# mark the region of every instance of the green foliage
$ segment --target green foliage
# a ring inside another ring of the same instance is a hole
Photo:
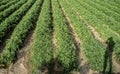
[[[99,14],[102,12],[99,12],[95,9],[88,5],[84,2],[82,0],[80,1],[76,0],[78,1],[73,1],[69,0],[70,4],[72,3],[72,7],[75,8],[75,9],[84,19],[85,20],[96,29],[96,30],[104,40],[106,40],[110,37],[113,37],[113,41],[114,40],[116,44],[115,45],[115,49],[114,47],[115,51],[114,49],[117,58],[119,61],[120,57],[120,53],[119,55],[120,51],[119,47],[120,49],[120,42],[119,44],[120,40],[119,36],[115,34],[115,31],[114,31],[108,27],[107,28],[107,24],[105,24],[105,21],[104,21],[100,19],[99,19],[102,15]],[[117,26],[117,23],[116,26],[117,28],[115,29],[117,30],[118,27]],[[97,16],[97,12],[99,15],[100,16]],[[98,68],[94,68],[95,70]],[[95,59],[94,57],[93,61]],[[96,66],[100,67],[97,65],[96,65]],[[101,58],[103,57],[102,55]],[[98,49],[97,47],[96,49]],[[102,54],[104,54],[103,52]]]
[[[56,0],[52,0],[53,11],[53,15],[54,19],[53,20],[55,21],[53,21],[55,33],[57,42],[57,45],[58,47],[56,51],[56,56],[58,60],[58,61],[61,65],[62,66],[64,67],[64,70],[69,72],[75,69],[78,69],[78,62],[77,57],[78,55],[76,54],[77,50],[73,42],[73,41],[72,37],[71,32],[67,24],[66,25],[67,21],[65,19],[65,17],[64,17],[59,5],[57,1]]]
[[[4,11],[0,13],[0,24],[5,18],[6,17],[10,16],[10,14],[11,14],[19,8],[25,3],[28,1],[26,0],[22,1],[24,0],[20,0],[19,2],[14,5],[14,3],[11,7],[10,5],[10,8],[9,8]]]
[[[71,11],[71,9],[68,4],[67,4],[62,0],[61,1],[61,3],[65,10],[67,14],[70,19],[75,30],[78,35],[79,39],[80,37],[81,43],[81,49],[83,49],[85,54],[88,59],[88,60],[90,67],[91,68],[95,70],[103,71],[102,70],[104,59],[103,58],[105,49],[103,45],[94,38],[94,37],[88,28],[84,23],[83,25],[83,22],[78,15],[75,15],[77,14],[73,11]],[[73,4],[74,6],[74,2],[72,2]]]
[[[30,0],[28,1],[32,2],[32,1],[36,3],[32,6],[32,7],[28,12],[23,18],[21,22],[18,24],[14,30],[14,31],[11,36],[11,37],[7,42],[5,48],[1,54],[0,55],[0,63],[7,65],[11,64],[12,63],[15,58],[16,60],[15,56],[15,52],[16,53],[18,49],[19,51],[19,49],[22,45],[26,37],[29,32],[33,27],[36,20],[36,16],[37,18],[39,11],[38,13],[40,6],[39,6],[41,2],[41,0],[38,0],[35,2],[36,1]]]
[[[31,7],[35,0],[31,1],[33,0],[29,1],[25,4],[22,6],[21,7],[20,9],[19,9],[13,14],[9,17],[4,20],[6,21],[3,21],[0,25],[0,43],[2,39],[6,34],[8,32],[18,24],[19,22],[29,9]],[[27,0],[25,0],[25,1],[26,1]]]
[[[72,34],[68,26],[68,24],[63,13],[62,12],[61,8],[59,5],[58,0],[0,0],[0,42],[1,44],[1,40],[5,37],[7,33],[13,29],[15,29],[14,30],[10,38],[6,41],[6,45],[2,52],[1,54],[0,52],[0,64],[4,64],[7,67],[16,60],[16,52],[22,47],[27,36],[29,32],[33,29],[34,25],[37,25],[35,31],[33,46],[30,51],[32,55],[30,59],[30,64],[32,64],[33,69],[31,73],[36,74],[38,71],[42,66],[46,65],[48,66],[51,62],[54,51],[53,53],[53,44],[52,40],[53,38],[53,34],[52,32],[54,31],[57,46],[55,51],[56,61],[58,63],[63,67],[65,73],[68,74],[70,71],[79,69],[78,68],[78,60],[77,49],[75,46],[72,36]],[[84,50],[84,53],[87,57],[90,68],[94,70],[101,71],[103,70],[104,57],[105,51],[105,46],[97,40],[95,38],[91,32],[86,24],[84,24],[84,21],[87,21],[87,23],[95,28],[95,29],[100,35],[104,40],[106,40],[110,37],[112,37],[115,42],[114,54],[118,61],[120,62],[120,27],[120,8],[120,4],[119,6],[120,0],[68,0],[59,0],[66,13],[70,20],[72,24],[74,29],[81,41],[81,46],[80,48]],[[51,15],[51,8],[53,13],[52,18]],[[83,18],[82,20],[78,15],[82,16]],[[79,14],[79,15],[75,13],[76,10]],[[75,11],[70,9],[73,8],[75,9]],[[43,2],[43,6],[41,8],[41,6]],[[52,9],[51,6],[51,2],[52,4]]]
[[[119,9],[120,5],[119,7],[117,6],[116,6],[113,4],[99,0],[91,0],[94,2],[98,4],[107,8],[116,13],[120,14],[119,10],[120,11],[120,9]],[[110,2],[110,1],[109,0],[109,2]]]
[[[0,12],[1,12],[8,8],[12,5],[13,5],[18,2],[20,1],[18,0],[14,0],[5,5],[2,5],[0,8]]]
[[[81,4],[75,4],[78,5],[82,5],[78,8],[77,6],[76,8],[79,13],[80,11],[80,13],[91,25],[95,27],[96,31],[100,34],[103,39],[106,40],[110,37],[114,37],[113,38],[116,44],[115,45],[114,52],[118,61],[120,62],[120,36],[115,34],[115,33],[119,33],[120,30],[118,30],[119,28],[119,23],[116,23],[115,25],[113,22],[114,20],[108,18],[109,21],[105,21],[105,20],[104,18],[102,18],[101,17],[101,16],[104,17],[101,15],[99,13],[101,12],[95,11],[93,8],[89,7],[91,6],[87,7],[86,8],[87,4],[85,4],[80,1],[79,3]],[[110,25],[106,24],[105,22],[110,23],[108,24],[113,23]],[[97,12],[99,14],[99,16],[97,16]],[[101,18],[101,19],[98,19],[100,18]],[[103,20],[101,20],[104,19],[104,21]]]
[[[96,16],[97,16],[97,18],[104,22],[106,24],[113,30],[120,34],[120,30],[118,30],[120,27],[119,25],[120,21],[119,16],[120,18],[120,14],[114,12],[114,11],[107,8],[96,3],[93,2],[95,1],[91,1],[88,0],[84,1],[83,2],[83,4],[81,0],[80,4],[81,2],[83,5],[83,6],[93,14]]]
[[[37,24],[35,31],[35,37],[34,35],[35,39],[34,37],[33,49],[32,47],[31,51],[33,55],[30,59],[30,63],[32,64],[33,68],[32,74],[37,74],[38,69],[39,69],[43,66],[47,64],[47,65],[51,62],[52,56],[53,45],[52,42],[52,26],[51,21],[52,21],[50,17],[50,0],[45,0],[43,3],[40,15],[38,19]]]

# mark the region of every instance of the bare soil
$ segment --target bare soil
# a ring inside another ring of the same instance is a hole
[[[34,31],[31,31],[28,36],[24,43],[24,47],[20,50],[18,52],[17,58],[18,58],[17,62],[15,64],[11,65],[10,69],[9,70],[8,74],[27,74],[31,71],[31,67],[32,66],[28,65],[28,59],[29,59],[31,55],[30,56],[30,52],[29,48],[30,50],[33,43],[34,33]]]

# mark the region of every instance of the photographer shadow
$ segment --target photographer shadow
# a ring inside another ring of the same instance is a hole
[[[112,74],[112,54],[113,54],[113,50],[114,50],[115,42],[113,41],[113,37],[108,38],[108,40],[106,41],[107,47],[106,47],[105,55],[104,56],[103,74],[106,74],[107,73],[107,74]],[[108,72],[106,72],[107,67],[109,66],[109,71]],[[107,65],[109,65],[107,66]],[[109,64],[108,63],[109,63]]]

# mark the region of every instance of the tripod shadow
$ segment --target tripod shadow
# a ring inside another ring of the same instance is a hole
[[[108,38],[108,40],[106,42],[107,45],[104,57],[104,63],[103,70],[103,74],[106,74],[107,65],[109,65],[109,70],[108,74],[111,74],[112,72],[112,55],[115,44],[115,42],[114,42],[112,37]],[[107,64],[108,61],[109,64]]]

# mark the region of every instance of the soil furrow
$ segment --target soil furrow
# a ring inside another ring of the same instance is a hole
[[[50,24],[52,28],[52,37],[53,35],[52,40],[54,49],[53,50],[53,59],[55,59],[55,53],[54,55],[55,50],[57,47],[57,41],[56,40],[54,27],[53,22],[53,18],[54,20],[53,15],[53,14],[52,10],[53,12],[52,7],[52,1],[50,0],[50,12],[51,24]]]
[[[52,39],[53,49],[52,54],[53,52],[51,63],[49,67],[49,74],[56,74],[56,73],[55,69],[57,61],[56,63],[56,57],[55,52],[57,48],[57,44],[55,31],[53,21],[54,20],[53,13],[52,4],[52,0],[50,0],[50,12],[51,24],[50,25],[52,29]]]
[[[68,18],[67,14],[64,9],[61,5],[59,0],[58,1],[58,2],[62,11],[65,18],[67,22],[68,27],[70,30],[71,31],[73,40],[75,45],[77,49],[78,54],[77,52],[78,56],[79,60],[78,58],[80,70],[80,74],[89,74],[93,71],[89,69],[89,66],[86,58],[84,54],[84,52],[80,45],[82,43],[79,38],[76,32],[75,31],[74,27],[71,22],[69,16]]]
[[[22,73],[19,74],[22,74],[27,74],[31,71],[31,67],[32,66],[28,65],[28,59],[29,59],[31,55],[30,54],[30,50],[28,49],[31,49],[33,43],[34,35],[34,30],[32,30],[29,34],[27,38],[24,43],[24,47],[22,48],[20,48],[22,49],[18,51],[17,57],[18,59],[16,63],[12,65],[11,66],[10,70],[9,70],[8,74],[15,74],[13,73],[18,74],[21,70]]]
[[[54,22],[53,24],[54,20],[53,11],[52,0],[50,0],[50,5],[51,17],[51,21],[52,31],[52,35],[53,49],[53,56],[51,57],[53,57],[51,61],[51,64],[49,68],[49,74],[61,74],[59,72],[61,71],[60,67],[58,66],[60,66],[57,61],[56,53],[55,53],[58,47],[57,42],[56,35],[56,31],[54,26]]]
[[[53,41],[53,45],[54,49],[57,49],[57,43],[56,39],[54,26],[53,23],[53,18],[54,20],[53,16],[53,12],[51,11],[53,11],[52,6],[52,1],[50,0],[50,8],[51,14],[50,12],[51,16],[51,21],[52,29]],[[54,54],[54,51],[53,52]],[[54,58],[54,57],[53,56],[53,58]]]

